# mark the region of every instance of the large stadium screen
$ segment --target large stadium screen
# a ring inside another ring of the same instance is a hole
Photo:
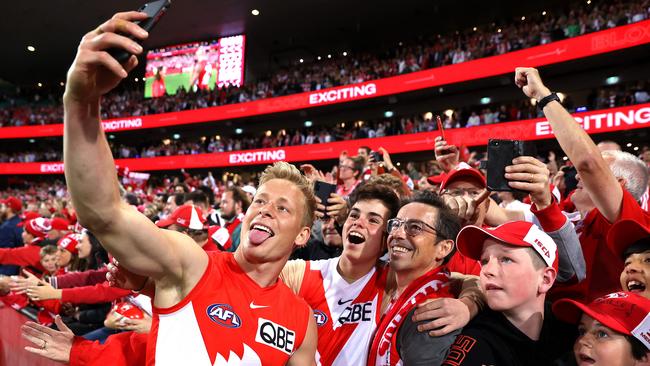
[[[245,35],[238,36],[224,37],[213,41],[199,42],[173,46],[148,51],[145,75],[145,97],[159,97],[165,95],[174,95],[181,87],[187,91],[212,90],[216,87],[233,85],[240,86],[244,83],[244,69]]]

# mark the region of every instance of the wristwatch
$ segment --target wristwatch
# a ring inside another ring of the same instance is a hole
[[[540,110],[542,110],[546,105],[552,101],[557,101],[558,103],[562,103],[558,95],[554,92],[551,93],[551,94],[541,99],[537,104]]]

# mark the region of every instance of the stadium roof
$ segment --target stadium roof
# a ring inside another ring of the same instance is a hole
[[[155,47],[245,33],[247,37],[246,63],[248,79],[267,74],[272,69],[295,62],[300,58],[309,60],[319,56],[333,55],[381,45],[395,45],[402,39],[412,39],[420,34],[446,33],[492,23],[502,23],[511,19],[540,13],[544,10],[551,14],[567,3],[557,0],[538,2],[512,0],[490,1],[469,0],[457,1],[431,0],[403,0],[398,2],[386,0],[306,0],[229,0],[219,1],[197,0],[174,0],[171,9],[154,31],[146,46]],[[3,1],[0,8],[3,18],[0,24],[0,32],[3,36],[3,52],[0,78],[16,84],[57,83],[65,78],[65,73],[74,56],[75,51],[81,36],[118,11],[138,8],[144,2],[131,0],[94,1],[82,0],[42,1]],[[260,15],[254,17],[251,13],[252,9],[259,9]],[[28,52],[27,46],[35,47],[35,52]]]

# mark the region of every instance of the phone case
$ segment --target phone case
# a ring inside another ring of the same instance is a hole
[[[519,156],[536,156],[533,145],[524,141],[516,140],[509,140],[491,139],[488,141],[487,154],[487,188],[491,191],[518,191],[513,189],[508,185],[508,181],[505,177],[505,167],[511,165],[513,159]]]
[[[330,197],[331,193],[336,193],[336,185],[320,181],[316,181],[314,184],[314,194],[319,197],[322,203],[327,207],[327,201]]]

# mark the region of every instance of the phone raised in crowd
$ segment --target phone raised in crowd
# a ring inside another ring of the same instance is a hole
[[[383,162],[383,154],[380,153],[376,151],[372,151],[370,154],[372,157],[375,163]]]
[[[148,17],[147,19],[140,21],[133,21],[146,31],[150,32],[167,10],[171,4],[171,0],[159,0],[144,4],[141,8],[137,11],[147,13]],[[123,49],[117,48],[111,48],[106,51],[119,62],[122,63],[126,61],[132,54]],[[131,36],[127,37],[140,44],[141,42],[137,39]]]
[[[519,191],[512,188],[508,185],[508,181],[505,177],[505,167],[511,165],[514,158],[521,156],[536,156],[535,147],[530,143],[518,140],[511,140],[489,139],[487,149],[487,188],[491,191]]]
[[[319,198],[324,206],[328,206],[328,200],[331,194],[336,192],[337,185],[320,181],[316,181],[314,184],[314,192],[315,196]],[[328,217],[326,210],[324,213],[324,217]]]
[[[437,115],[436,118],[437,126],[439,131],[440,131],[442,139],[446,141],[446,139],[443,126],[441,119],[439,115]]]

